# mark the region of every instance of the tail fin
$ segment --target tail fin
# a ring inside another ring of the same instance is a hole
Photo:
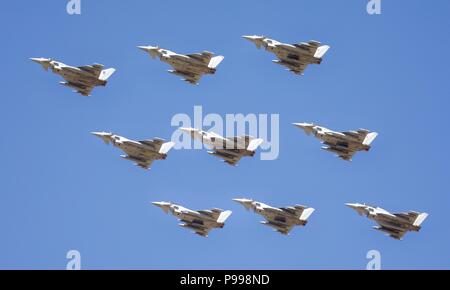
[[[263,139],[255,139],[251,141],[250,140],[249,146],[247,148],[248,151],[256,151],[257,149],[264,141]]]
[[[322,58],[327,52],[330,48],[330,46],[326,45],[322,46],[320,46],[316,51],[315,55],[313,56],[316,58]]]
[[[224,56],[218,56],[211,58],[211,59],[209,63],[208,67],[213,69],[217,68],[218,65],[224,60]]]
[[[232,212],[233,211],[225,211],[220,214],[218,220],[217,218],[217,223],[222,224],[224,224],[227,219],[231,216]]]
[[[115,72],[116,70],[113,68],[108,69],[104,70],[100,73],[99,80],[103,81],[107,81]]]
[[[423,214],[419,214],[419,215],[415,221],[413,225],[414,226],[415,226],[419,227],[425,220],[428,216],[428,214],[426,213],[421,213]]]
[[[378,133],[375,132],[371,133],[367,134],[367,135],[363,142],[363,145],[370,146],[373,141],[375,140],[378,135]]]
[[[315,210],[314,208],[309,208],[305,209],[300,217],[300,220],[303,221],[307,221],[308,219],[312,214]]]
[[[173,142],[169,142],[162,144],[162,146],[160,148],[159,153],[162,154],[167,154],[175,145],[175,143]]]

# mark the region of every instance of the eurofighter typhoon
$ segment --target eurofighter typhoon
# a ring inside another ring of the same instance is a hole
[[[165,213],[170,213],[176,217],[182,222],[180,226],[191,230],[195,233],[203,237],[207,237],[210,231],[215,228],[223,228],[227,219],[229,218],[232,213],[231,211],[224,211],[220,209],[203,210],[195,211],[188,209],[179,205],[174,204],[170,202],[153,202],[154,205],[159,207],[164,210]]]
[[[173,70],[168,70],[169,73],[182,77],[184,81],[197,86],[201,77],[206,74],[215,74],[218,66],[223,60],[224,56],[214,56],[212,52],[205,51],[201,53],[197,53],[185,55],[176,53],[162,48],[150,46],[139,46],[138,48],[149,54],[153,58],[159,57],[161,61],[166,63],[173,67]]]
[[[150,169],[151,166],[154,160],[165,160],[169,151],[170,151],[175,144],[174,142],[166,142],[162,139],[156,138],[152,140],[136,141],[127,139],[127,138],[110,133],[100,132],[92,132],[92,134],[100,138],[107,144],[112,143],[115,147],[119,148],[124,151],[128,155],[121,155],[122,158],[135,162],[136,165],[144,169]]]
[[[426,213],[420,213],[412,211],[407,212],[403,213],[395,213],[393,214],[383,209],[378,207],[374,207],[363,204],[358,204],[348,203],[347,206],[357,211],[359,215],[365,216],[379,224],[379,226],[375,226],[374,229],[385,233],[389,236],[400,241],[407,232],[412,231],[419,232],[422,224],[429,215]]]
[[[249,199],[233,199],[237,202],[244,206],[248,210],[252,210],[256,213],[264,217],[267,221],[260,222],[264,225],[271,227],[276,231],[287,236],[291,230],[292,230],[294,226],[304,226],[308,223],[308,219],[315,210],[314,208],[309,208],[305,206],[299,205],[289,207],[275,208],[260,202]]]
[[[111,77],[116,70],[114,68],[104,69],[104,66],[100,64],[88,65],[90,66],[73,67],[51,59],[41,58],[31,58],[31,60],[41,65],[47,72],[49,68],[53,71],[52,72],[59,75],[65,79],[65,82],[60,82],[61,85],[74,89],[74,92],[78,93],[84,96],[90,96],[92,90],[97,86],[106,86],[109,78]]]
[[[246,156],[253,157],[258,147],[264,142],[262,139],[258,139],[248,136],[243,136],[227,138],[221,136],[213,132],[206,132],[198,129],[190,128],[180,128],[180,130],[188,134],[193,139],[195,139],[213,148],[213,151],[208,151],[209,154],[223,159],[225,163],[226,163],[235,167],[241,158]]]
[[[255,36],[242,36],[246,39],[254,43],[259,50],[263,46],[266,50],[275,54],[278,60],[273,60],[274,63],[285,66],[289,71],[302,76],[308,65],[313,64],[321,64],[324,56],[331,46],[326,45],[321,45],[321,43],[316,41],[302,42],[298,44],[287,44],[262,36]]]
[[[336,132],[323,127],[307,123],[294,123],[295,126],[304,130],[307,135],[313,133],[316,138],[320,139],[325,146],[322,149],[336,154],[340,158],[347,161],[351,161],[354,154],[359,151],[370,151],[372,143],[378,135],[378,133],[369,131],[365,129],[361,129],[354,131]]]

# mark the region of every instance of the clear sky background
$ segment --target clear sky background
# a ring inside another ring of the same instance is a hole
[[[311,0],[273,1],[127,1],[83,0],[82,16],[69,16],[65,11],[66,1],[2,1],[0,9],[2,72],[0,118],[2,159],[0,169],[0,269],[65,269],[66,253],[73,249],[81,252],[83,269],[365,269],[367,251],[380,250],[384,269],[448,269],[450,265],[449,194],[449,95],[449,1],[383,0],[383,15],[370,17],[366,11],[366,0],[340,1]],[[156,161],[148,173],[119,158],[121,152],[88,133],[92,131],[111,131],[137,140],[156,137],[169,138],[175,129],[169,122],[176,113],[193,114],[194,105],[202,105],[204,113],[280,114],[280,157],[275,161],[246,158],[235,169],[199,150],[171,151],[167,161]],[[287,43],[316,39],[332,47],[320,66],[310,66],[303,77],[298,77],[271,63],[273,56],[240,37],[245,34],[262,34]],[[183,53],[190,53],[208,50],[226,57],[215,76],[204,76],[199,87],[192,86],[165,72],[169,66],[147,57],[136,45],[156,45]],[[371,152],[357,154],[352,163],[347,163],[320,149],[320,142],[292,126],[292,122],[313,122],[338,130],[366,128],[380,133]],[[97,62],[118,69],[106,88],[95,88],[92,98],[84,98],[59,85],[60,77],[43,71],[30,57],[50,57],[72,65],[85,65]],[[395,211],[417,210],[430,213],[421,232],[407,234],[404,241],[393,240],[372,229],[373,223],[345,206],[346,202],[364,202]],[[304,204],[317,209],[306,228],[295,228],[287,238],[259,224],[260,218],[231,200],[236,197],[249,197],[277,206]],[[177,226],[177,221],[149,203],[162,200],[178,202],[192,209],[224,208],[234,212],[223,230],[214,230],[207,240]]]

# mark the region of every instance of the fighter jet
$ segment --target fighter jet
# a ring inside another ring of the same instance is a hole
[[[194,85],[198,85],[200,78],[206,74],[215,74],[218,66],[223,60],[224,56],[214,56],[212,52],[205,51],[201,53],[197,53],[185,55],[176,53],[162,48],[150,46],[138,46],[138,48],[149,54],[153,59],[159,57],[161,61],[165,62],[174,68],[172,70],[168,70],[168,72],[182,77],[184,81]]]
[[[204,210],[194,211],[186,208],[179,205],[174,204],[170,202],[153,202],[154,205],[159,207],[163,209],[165,213],[170,213],[176,217],[182,222],[180,226],[191,230],[195,233],[203,237],[207,237],[210,231],[215,228],[223,228],[225,225],[225,221],[229,218],[232,213],[231,211],[224,211],[220,209],[215,208],[210,210]]]
[[[180,128],[181,131],[189,134],[192,139],[196,139],[205,144],[213,148],[213,151],[208,151],[209,154],[223,159],[225,163],[226,163],[235,167],[242,157],[246,156],[253,157],[258,147],[264,142],[262,139],[258,139],[248,136],[244,136],[225,138],[213,132],[206,132],[198,129],[190,128]]]
[[[100,64],[96,64],[89,66],[73,67],[51,59],[41,58],[31,58],[31,60],[41,65],[47,72],[49,68],[55,73],[59,75],[65,79],[65,82],[60,82],[61,85],[74,89],[74,91],[84,96],[90,96],[92,90],[97,86],[106,86],[108,80],[116,70],[113,68],[103,70],[104,66]]]
[[[309,208],[305,206],[300,205],[296,205],[292,207],[275,208],[260,202],[254,201],[250,199],[235,199],[233,200],[241,204],[248,210],[252,210],[256,213],[264,217],[267,221],[260,222],[264,225],[271,227],[276,231],[287,236],[294,226],[304,226],[308,223],[308,219],[315,210],[314,208]]]
[[[128,155],[121,155],[122,158],[135,162],[136,165],[144,169],[150,169],[151,165],[154,160],[165,160],[169,151],[170,151],[175,144],[174,142],[169,142],[165,143],[163,139],[156,138],[152,140],[136,141],[127,139],[127,138],[110,133],[102,132],[92,132],[92,134],[100,138],[107,144],[112,143],[114,146],[119,148],[124,151]]]
[[[307,123],[294,123],[295,126],[304,130],[307,135],[314,134],[316,138],[320,139],[325,146],[322,149],[336,154],[340,158],[347,161],[351,161],[354,154],[359,151],[370,151],[372,143],[378,135],[378,133],[369,131],[365,129],[360,129],[356,131],[336,132],[323,127]]]
[[[385,233],[389,236],[400,241],[407,232],[412,231],[419,232],[421,228],[421,225],[428,216],[428,213],[420,213],[412,211],[407,212],[403,213],[395,213],[393,214],[383,209],[378,207],[374,207],[363,204],[355,203],[347,203],[346,205],[351,208],[357,211],[360,216],[364,215],[379,224],[379,226],[372,227],[375,229]]]
[[[321,64],[323,57],[330,48],[330,46],[326,45],[321,46],[320,42],[311,40],[308,43],[302,42],[298,44],[287,44],[262,36],[253,35],[255,36],[242,36],[246,39],[254,43],[259,50],[262,46],[268,51],[273,53],[277,56],[278,60],[273,60],[274,63],[285,66],[290,71],[298,75],[302,75],[309,64]]]

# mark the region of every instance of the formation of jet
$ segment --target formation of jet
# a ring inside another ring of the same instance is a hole
[[[50,68],[53,73],[57,74],[64,78],[66,82],[60,82],[60,84],[73,89],[78,93],[84,96],[90,96],[92,90],[97,86],[106,86],[108,80],[116,70],[114,68],[104,69],[104,66],[100,64],[88,65],[90,66],[73,67],[51,59],[41,58],[31,58],[31,60],[41,65],[47,72]]]
[[[212,52],[205,51],[201,53],[197,53],[185,55],[176,53],[162,48],[150,46],[139,46],[138,48],[149,54],[153,58],[159,57],[161,61],[166,63],[173,67],[173,70],[169,70],[168,72],[179,76],[183,78],[183,80],[191,84],[198,85],[200,78],[206,74],[215,74],[218,66],[223,60],[223,56],[214,56]]]
[[[320,139],[325,146],[322,149],[336,154],[340,158],[347,161],[351,161],[354,154],[359,151],[370,151],[372,143],[378,135],[378,133],[369,131],[365,129],[360,129],[356,131],[336,132],[323,127],[307,123],[294,123],[295,126],[304,130],[307,135],[313,133],[316,138]]]
[[[278,59],[273,62],[284,66],[293,73],[302,75],[309,64],[320,64],[330,47],[315,41],[304,42],[296,44],[287,44],[262,36],[242,36],[256,45],[258,49],[262,47],[276,55]],[[197,85],[203,75],[216,73],[217,68],[224,58],[207,51],[185,55],[157,47],[149,46],[139,46],[138,48],[149,54],[153,58],[158,58],[174,68],[168,72],[182,77],[184,81]],[[369,151],[378,134],[364,129],[353,131],[337,132],[311,123],[293,123],[297,127],[303,129],[307,135],[314,134],[325,146],[321,148],[332,153],[349,162],[358,151]],[[41,58],[30,58],[34,62],[40,64],[43,68],[61,76],[65,81],[59,83],[84,96],[89,96],[95,87],[107,85],[108,79],[116,72],[114,68],[106,69],[99,64],[77,67],[73,67],[51,59]],[[221,159],[229,165],[236,166],[242,157],[252,157],[265,140],[248,136],[224,137],[214,133],[192,128],[179,128],[193,138],[212,148],[208,153]],[[391,213],[381,208],[355,203],[348,203],[347,206],[377,223],[374,228],[399,241],[409,231],[420,231],[422,223],[427,219],[428,214],[411,211],[403,213]],[[158,138],[141,141],[130,140],[122,136],[104,132],[92,132],[92,134],[100,138],[107,144],[111,143],[126,153],[122,158],[133,161],[138,167],[149,170],[154,160],[166,160],[169,151],[176,145]],[[250,199],[233,199],[248,210],[252,210],[266,219],[261,223],[272,228],[277,232],[287,235],[297,226],[305,226],[315,209],[300,205],[278,208]],[[207,237],[212,229],[224,227],[227,220],[233,212],[216,209],[195,211],[169,202],[153,202],[154,205],[175,216],[182,222],[179,226],[186,228],[203,237]]]
[[[412,211],[407,212],[403,213],[391,213],[383,209],[378,207],[374,207],[363,204],[355,203],[357,204],[349,203],[348,202],[347,206],[357,211],[359,215],[363,216],[363,215],[376,222],[380,226],[375,226],[374,229],[378,230],[385,233],[389,236],[400,241],[407,232],[412,231],[419,232],[422,224],[429,215],[426,213],[420,213]]]
[[[271,227],[276,231],[287,236],[291,230],[292,230],[294,226],[304,226],[308,223],[308,219],[315,210],[314,208],[310,208],[300,205],[296,205],[292,207],[288,207],[276,208],[257,201],[254,201],[250,199],[235,199],[233,200],[241,204],[248,210],[252,210],[256,213],[264,217],[267,220],[262,222],[261,223],[267,226]]]
[[[188,134],[193,139],[195,139],[213,148],[213,151],[208,151],[209,154],[223,159],[225,163],[226,163],[235,167],[242,157],[246,156],[253,157],[258,147],[264,142],[262,139],[258,139],[248,136],[243,136],[227,138],[221,136],[213,132],[206,132],[198,129],[190,128],[180,128],[180,130]]]
[[[194,211],[173,203],[169,202],[153,202],[154,205],[159,207],[164,210],[165,213],[170,213],[176,217],[182,222],[180,226],[191,230],[195,233],[203,237],[208,237],[209,232],[215,228],[223,228],[227,219],[229,218],[232,213],[231,211],[226,211],[219,209],[215,208],[210,210],[204,210]]]
[[[272,62],[285,66],[290,71],[296,74],[302,75],[309,64],[321,64],[323,57],[330,48],[328,45],[321,45],[321,43],[316,41],[302,42],[298,44],[287,44],[262,36],[253,35],[255,36],[242,36],[246,39],[254,43],[259,50],[262,46],[268,51],[274,53],[278,59]]]
[[[136,141],[127,139],[127,138],[110,133],[102,132],[92,132],[92,134],[100,138],[107,144],[112,143],[114,146],[119,148],[124,151],[128,155],[121,155],[122,158],[135,162],[136,165],[144,169],[150,169],[151,166],[154,160],[165,160],[169,151],[170,151],[175,144],[174,142],[166,142],[162,139],[156,138],[152,140]]]

